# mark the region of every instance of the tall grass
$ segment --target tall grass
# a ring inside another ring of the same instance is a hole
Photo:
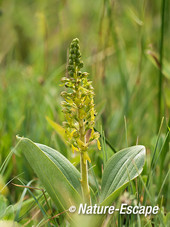
[[[163,58],[164,42],[164,33],[165,27],[164,29],[165,25],[165,9],[166,1],[164,0],[162,0],[161,18],[160,40],[160,48],[159,52],[160,58],[159,77],[159,81],[158,85],[159,83],[158,100],[158,118],[157,127],[159,130],[159,125],[161,120],[162,112],[162,95],[163,79],[163,71],[162,73],[163,67]]]

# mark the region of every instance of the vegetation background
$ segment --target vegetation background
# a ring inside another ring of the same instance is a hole
[[[170,211],[170,196],[168,192],[170,188],[169,165],[170,156],[169,147],[169,131],[168,126],[170,110],[170,47],[169,43],[170,31],[170,5],[168,0],[126,0],[122,1],[110,0],[87,1],[49,0],[24,0],[0,0],[0,7],[0,191],[3,195],[0,200],[1,207],[13,204],[13,211],[5,218],[17,221],[23,224],[30,220],[33,211],[40,210],[35,204],[30,207],[18,208],[18,202],[32,198],[33,194],[39,195],[36,190],[30,195],[25,189],[14,186],[12,183],[20,184],[21,179],[26,184],[36,177],[23,156],[15,151],[16,135],[28,137],[34,141],[48,145],[61,152],[74,163],[78,165],[78,155],[73,156],[70,149],[65,146],[60,137],[53,129],[46,120],[46,116],[62,125],[63,117],[60,104],[61,100],[60,93],[63,89],[60,85],[60,79],[66,72],[67,55],[70,41],[77,36],[80,40],[82,56],[85,71],[90,72],[90,78],[95,89],[95,102],[98,113],[96,127],[106,138],[116,151],[135,144],[143,144],[147,149],[147,159],[142,177],[150,176],[151,182],[148,189],[153,198],[159,202],[160,206],[164,207],[164,216]],[[92,146],[90,153],[96,176],[100,179],[103,159],[102,152],[96,150]],[[27,226],[37,223],[42,219],[39,213]],[[105,147],[108,157],[114,152],[106,143]],[[36,179],[33,185],[39,185]],[[141,185],[141,193],[145,191]]]

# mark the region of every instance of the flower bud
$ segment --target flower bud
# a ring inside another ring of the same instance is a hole
[[[74,43],[72,42],[70,46],[72,49],[74,47]]]
[[[67,71],[74,71],[74,66],[72,65],[68,65],[67,69],[69,70]]]
[[[63,77],[61,80],[62,83],[65,83],[70,81],[70,79],[66,77]]]
[[[80,57],[81,57],[81,54],[79,49],[77,52],[77,56]]]
[[[75,60],[76,59],[76,55],[74,54],[72,54],[72,59]]]
[[[80,67],[78,68],[83,68],[83,62],[80,62],[78,66]]]

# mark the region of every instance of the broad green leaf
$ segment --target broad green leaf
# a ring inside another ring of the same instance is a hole
[[[67,179],[73,186],[76,190],[80,192],[81,191],[81,187],[80,178],[81,178],[80,173],[72,164],[71,162],[60,153],[52,148],[45,145],[36,143],[37,146],[55,163],[65,176]]]
[[[142,172],[145,160],[145,147],[141,145],[137,145],[139,146],[133,146],[122,150],[113,155],[106,164],[106,166],[103,173],[101,189],[101,193],[100,202],[102,202],[102,204],[106,204],[108,205],[113,202],[113,201],[123,188],[125,188],[127,183],[135,178]]]
[[[68,161],[65,157],[55,150],[44,145],[34,143],[30,140],[26,138],[19,138],[20,140],[17,149],[23,150],[22,151],[31,166],[35,172],[46,189],[46,190],[56,205],[58,206],[59,210],[67,210],[70,206],[74,204],[76,205],[80,203],[81,197],[79,193],[80,185],[80,175],[76,168]]]

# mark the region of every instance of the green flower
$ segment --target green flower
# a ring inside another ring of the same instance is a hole
[[[81,72],[80,70],[83,66],[83,62],[81,60],[81,55],[79,41],[76,37],[71,43],[69,53],[69,63],[67,68],[69,77],[63,77],[61,80],[65,87],[66,87],[67,91],[63,91],[61,94],[65,101],[62,102],[62,109],[65,117],[65,121],[63,124],[65,128],[66,133],[68,140],[72,147],[72,150],[74,150],[82,152],[86,152],[90,143],[94,140],[97,140],[97,144],[99,149],[101,149],[99,139],[99,133],[95,132],[94,131],[95,118],[96,114],[94,102],[94,89],[91,82],[88,78],[89,73],[85,72]],[[86,141],[86,135],[89,129],[91,132],[90,140]]]

